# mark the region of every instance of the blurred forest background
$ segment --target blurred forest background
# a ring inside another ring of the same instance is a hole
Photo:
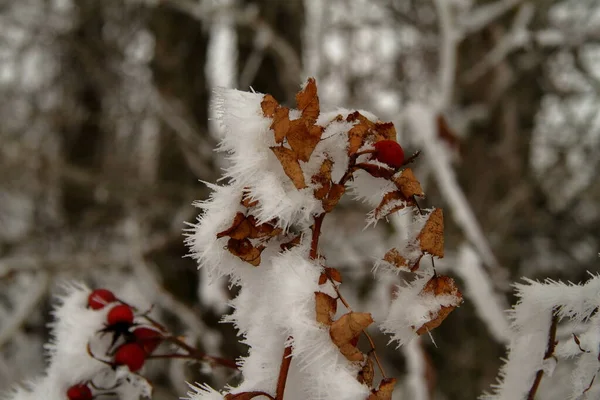
[[[231,326],[217,322],[228,309],[222,305],[234,289],[207,286],[183,243],[182,231],[199,213],[191,204],[209,194],[202,181],[215,182],[227,162],[214,151],[218,128],[211,119],[211,88],[222,86],[271,94],[285,105],[293,105],[296,91],[307,76],[316,76],[323,111],[337,107],[364,109],[396,124],[401,144],[409,151],[424,151],[414,168],[428,195],[424,205],[445,208],[447,259],[439,266],[458,278],[465,250],[481,267],[504,309],[515,301],[509,283],[524,277],[583,281],[588,271],[597,272],[600,231],[600,181],[595,177],[600,159],[600,3],[596,0],[94,0],[0,0],[0,389],[44,371],[42,345],[47,339],[51,295],[64,279],[77,279],[121,293],[137,293],[151,304],[173,331],[191,336],[206,352],[233,358],[245,353]],[[412,357],[422,358],[429,399],[474,399],[494,382],[504,349],[503,339],[466,292],[466,301],[432,335],[417,342],[417,352],[393,348],[382,335],[377,343],[390,374],[405,380],[396,398],[410,398]],[[371,273],[375,253],[381,255],[394,238],[394,227],[381,224],[362,233],[366,208],[348,201],[328,223],[328,229],[350,234],[346,239],[326,234],[323,243],[329,262],[348,278],[341,287],[366,305],[377,305],[377,285]],[[221,385],[238,379],[228,371],[210,371],[176,360],[155,362],[148,373],[156,388],[156,399],[174,399],[186,393],[185,380]],[[446,125],[435,141],[444,158],[428,156],[429,143],[403,121],[403,111],[412,104],[432,105]]]

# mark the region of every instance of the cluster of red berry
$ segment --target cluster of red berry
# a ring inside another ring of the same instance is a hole
[[[121,366],[127,366],[131,372],[137,372],[142,368],[148,356],[158,347],[165,337],[161,331],[143,326],[138,326],[134,322],[135,316],[134,309],[129,305],[121,301],[110,291],[106,289],[96,289],[89,294],[88,301],[88,307],[94,310],[99,310],[113,303],[120,303],[113,306],[107,314],[105,327],[98,332],[104,333],[113,333],[112,343],[106,354],[112,357],[112,361],[98,360],[107,364],[114,368]],[[80,383],[67,388],[67,400],[92,400],[94,397],[88,384]],[[109,351],[121,337],[125,340],[113,352]],[[90,352],[91,356],[95,358]]]

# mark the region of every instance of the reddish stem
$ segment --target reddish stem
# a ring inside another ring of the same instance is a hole
[[[215,356],[211,356],[202,352],[179,339],[175,337],[171,336],[167,336],[163,338],[170,342],[187,351],[189,354],[176,354],[158,355],[154,355],[147,358],[186,358],[195,359],[203,361],[207,361],[214,364],[224,366],[229,368],[238,370],[239,368],[235,362],[231,360]]]
[[[315,222],[312,229],[312,234],[310,254],[310,259],[317,259],[318,255],[318,243],[321,231],[323,220],[325,216],[325,212],[315,217]]]
[[[285,347],[283,355],[277,384],[276,395],[275,400],[283,400],[287,378],[290,366],[292,359],[292,349],[291,344]],[[292,338],[290,337],[288,340]]]
[[[546,352],[544,356],[544,360],[548,359],[553,357],[555,348],[557,343],[556,340],[556,333],[558,321],[558,317],[556,314],[556,310],[554,310],[553,313],[551,325],[549,330],[549,334],[547,347]],[[535,377],[534,381],[529,391],[528,395],[527,400],[534,400],[537,391],[541,382],[544,373],[543,370],[538,370]]]

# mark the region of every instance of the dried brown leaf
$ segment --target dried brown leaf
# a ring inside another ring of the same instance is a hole
[[[277,228],[273,225],[268,223],[258,224],[256,218],[251,215],[246,218],[250,227],[250,233],[248,237],[252,239],[256,239],[268,237],[272,237],[276,236],[282,232],[282,228]]]
[[[372,391],[372,393],[367,400],[392,400],[392,393],[394,389],[396,382],[396,378],[386,378],[381,381],[378,389]]]
[[[258,204],[258,200],[251,200],[251,194],[248,187],[245,187],[244,189],[242,198],[241,203],[244,207],[249,208],[256,206]]]
[[[456,297],[459,304],[462,300],[462,295],[453,279],[447,276],[440,275],[436,275],[429,280],[423,289],[421,293],[429,293],[436,296],[449,295]],[[440,310],[435,314],[429,315],[432,319],[420,327],[416,332],[419,335],[429,332],[438,327],[451,312],[455,309],[457,305],[451,305],[447,306],[442,306]]]
[[[342,283],[342,277],[340,273],[337,269],[329,267],[326,267],[325,270],[326,273],[330,278],[339,283]]]
[[[375,130],[379,136],[377,141],[382,140],[391,140],[396,141],[397,134],[395,128],[394,124],[391,122],[377,122],[375,125]]]
[[[348,143],[349,141],[348,150],[348,155],[351,156],[358,152],[358,151],[363,145],[369,129],[365,124],[359,123],[351,128],[348,132]]]
[[[273,121],[270,127],[274,132],[275,142],[279,144],[282,143],[288,134],[290,129],[291,123],[289,119],[289,109],[286,107],[279,107],[274,111]]]
[[[372,387],[374,375],[374,366],[372,360],[368,357],[365,363],[365,364],[359,372],[357,378],[358,382],[363,383],[370,387]]]
[[[334,344],[336,344],[344,356],[351,361],[358,361],[363,360],[364,356],[351,341],[359,336],[361,332],[369,326],[373,321],[371,314],[367,313],[349,312],[341,317],[332,324],[330,330],[330,335]]]
[[[277,108],[279,105],[277,101],[274,97],[269,94],[266,94],[263,98],[261,105],[262,110],[265,117],[273,117]]]
[[[244,261],[249,263],[254,266],[258,266],[261,261],[260,253],[264,250],[264,246],[254,247],[249,239],[243,239],[241,240],[230,238],[227,244],[227,248],[230,253],[238,257]]]
[[[316,319],[319,323],[327,325],[331,325],[334,317],[337,310],[337,299],[334,298],[322,292],[315,292],[316,308]]]
[[[413,196],[423,197],[424,193],[420,184],[420,183],[414,175],[413,171],[409,168],[404,169],[400,175],[394,178],[394,182],[396,186],[404,196],[405,198],[409,199]]]
[[[314,78],[309,78],[307,83],[301,91],[297,93],[296,98],[297,107],[301,111],[302,119],[309,121],[313,123],[317,120],[320,112],[319,103],[319,99],[317,93],[317,88],[316,83]]]
[[[321,200],[326,196],[331,188],[332,183],[331,176],[332,169],[333,165],[333,161],[328,158],[326,158],[321,165],[319,172],[312,177],[310,181],[314,184],[320,184],[321,186],[317,189],[315,189],[314,194],[316,199]]]
[[[287,136],[288,142],[290,146],[296,153],[298,159],[307,162],[320,140],[322,131],[322,127],[314,125],[309,127],[303,119],[298,119],[290,122],[290,127]]]
[[[376,220],[381,219],[395,212],[405,208],[407,204],[412,203],[405,198],[399,191],[387,192],[380,203],[374,211],[374,216]]]
[[[418,236],[420,247],[422,251],[442,259],[444,255],[444,228],[443,213],[441,209],[437,208],[432,212],[430,213],[428,219],[423,228]]]
[[[385,254],[383,260],[395,266],[400,269],[405,269],[410,267],[410,264],[408,260],[402,256],[396,248],[393,248]]]
[[[294,184],[297,189],[302,189],[306,187],[303,172],[301,168],[298,160],[294,151],[290,149],[280,146],[270,147],[270,148],[276,156],[280,162],[286,174]]]
[[[238,212],[235,216],[231,226],[227,229],[221,232],[217,233],[217,238],[228,236],[235,239],[242,239],[246,238],[250,235],[251,229],[250,225],[248,222],[244,213]]]

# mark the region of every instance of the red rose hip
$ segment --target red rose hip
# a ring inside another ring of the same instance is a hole
[[[403,165],[404,161],[404,151],[402,147],[394,140],[382,140],[374,144],[375,150],[373,157],[377,160],[388,165],[393,168],[399,168]]]
[[[150,328],[144,327],[140,327],[133,330],[133,334],[136,343],[140,344],[146,353],[147,354],[151,354],[160,344],[164,339],[162,334],[158,331]]]
[[[93,309],[96,310],[104,308],[108,304],[116,301],[116,296],[110,291],[106,289],[94,289],[88,297],[88,306]]]
[[[114,357],[114,365],[119,366],[124,365],[128,367],[131,372],[135,372],[139,370],[143,367],[146,357],[146,353],[144,349],[140,344],[136,343],[127,343],[120,346],[116,351]]]
[[[88,386],[83,384],[78,384],[72,386],[68,388],[67,392],[67,396],[68,400],[92,400],[93,398],[92,393]]]
[[[119,324],[131,325],[134,319],[134,315],[133,311],[130,306],[123,304],[119,304],[114,307],[108,312],[107,317],[107,322],[109,326],[113,326]]]

